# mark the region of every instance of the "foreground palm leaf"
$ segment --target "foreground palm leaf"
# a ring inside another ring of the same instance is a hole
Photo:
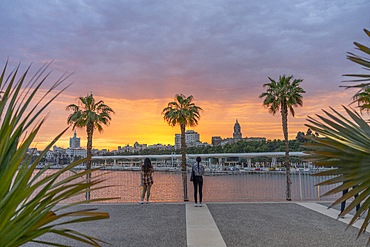
[[[309,154],[307,160],[312,162],[317,166],[321,166],[329,168],[333,167],[335,168],[314,175],[319,176],[332,176],[332,178],[322,182],[318,185],[338,185],[323,196],[339,193],[348,188],[349,192],[335,201],[331,207],[353,197],[357,194],[359,194],[345,209],[342,215],[345,215],[359,204],[361,205],[360,209],[355,214],[349,224],[351,225],[363,214],[367,212],[366,217],[360,229],[359,235],[365,232],[370,220],[370,215],[368,211],[370,206],[370,127],[362,117],[356,112],[346,107],[343,107],[348,115],[347,117],[332,108],[333,113],[325,111],[326,116],[317,115],[318,119],[308,118],[309,124],[305,125],[318,133],[323,137],[313,136],[309,137],[313,142],[309,142],[304,146],[310,150],[305,153]]]
[[[357,103],[362,113],[364,111],[368,113],[370,108],[370,74],[364,74],[346,74],[343,76],[355,77],[358,79],[348,80],[345,82],[355,82],[355,85],[344,86],[347,88],[361,88],[353,97],[353,103]],[[360,43],[354,42],[355,48],[363,54],[359,55],[349,52],[347,54],[347,59],[363,67],[366,71],[370,71],[370,48]],[[370,38],[370,31],[364,29],[365,34]]]
[[[347,53],[347,59],[362,66],[365,70],[370,70],[370,48],[357,42],[353,42],[356,47],[356,49],[363,53],[362,55],[358,55],[350,52]],[[347,82],[362,82],[359,84],[354,85],[350,86],[347,86],[348,88],[352,87],[363,88],[369,85],[370,78],[370,74],[345,74],[344,76],[356,77],[360,79],[350,80]],[[364,29],[365,34],[370,38],[370,32],[366,29]]]
[[[67,224],[109,218],[108,213],[98,212],[93,212],[89,209],[77,211],[71,207],[88,201],[79,201],[72,204],[56,205],[71,197],[84,193],[87,187],[97,185],[102,180],[96,180],[88,183],[82,178],[87,172],[74,173],[70,170],[85,160],[76,162],[61,169],[50,175],[45,174],[46,168],[37,172],[36,166],[46,153],[64,133],[67,129],[57,136],[34,162],[27,154],[29,147],[34,140],[45,119],[39,116],[43,111],[65,88],[54,94],[55,89],[68,77],[64,76],[59,80],[43,95],[39,101],[34,102],[42,85],[46,80],[48,75],[46,71],[49,64],[42,67],[26,84],[26,79],[29,69],[18,77],[19,66],[7,76],[7,65],[5,65],[0,78],[0,89],[3,93],[0,100],[0,179],[1,183],[0,190],[0,245],[5,247],[19,246],[28,242],[34,242],[57,246],[64,246],[53,242],[41,241],[36,239],[46,233],[52,233],[95,246],[99,246],[99,240],[81,233],[61,227]],[[46,101],[46,97],[51,98]]]

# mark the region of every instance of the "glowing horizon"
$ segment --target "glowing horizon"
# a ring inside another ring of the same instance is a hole
[[[175,134],[180,134],[180,126],[170,127],[164,120],[161,111],[171,99],[153,99],[149,106],[146,100],[130,100],[101,98],[94,96],[98,99],[103,99],[105,103],[112,107],[116,114],[113,115],[111,124],[104,127],[103,133],[95,132],[93,140],[93,148],[115,150],[119,146],[133,145],[136,141],[141,144],[151,145],[155,144],[174,145]],[[237,118],[240,124],[243,137],[264,137],[268,140],[278,139],[283,140],[283,134],[281,124],[281,114],[272,115],[262,105],[262,100],[230,104],[227,108],[218,102],[209,102],[195,99],[195,103],[203,108],[198,126],[186,128],[197,131],[200,135],[200,140],[211,144],[211,136],[220,136],[224,138],[232,137],[234,124]],[[288,119],[289,139],[294,139],[299,131],[307,132],[307,116],[322,115],[322,109],[333,107],[341,112],[341,105],[348,105],[353,92],[345,89],[341,94],[336,93],[332,95],[328,94],[320,99],[309,97],[303,98],[303,107],[294,108],[296,114],[294,118],[290,115]],[[33,146],[42,149],[62,130],[67,127],[66,120],[70,112],[64,110],[66,105],[65,101],[73,98],[64,97],[56,101],[59,111],[53,110],[49,115],[42,129]],[[55,145],[65,148],[69,147],[69,138],[73,136],[73,132],[71,128]],[[77,136],[81,138],[81,146],[86,148],[86,129],[76,129]],[[348,99],[347,103],[340,101],[343,99]]]

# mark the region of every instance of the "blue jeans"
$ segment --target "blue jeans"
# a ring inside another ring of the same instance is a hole
[[[341,213],[344,211],[346,203],[346,201],[342,201],[344,202],[341,202]],[[348,194],[348,189],[344,189],[346,190],[343,190],[343,197],[347,192]],[[360,204],[356,205],[356,213],[359,209],[360,207]],[[357,193],[356,195],[354,196],[356,200],[356,198],[358,195]]]

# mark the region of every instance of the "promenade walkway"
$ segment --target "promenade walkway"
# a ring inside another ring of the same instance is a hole
[[[339,208],[327,209],[329,203],[317,202],[286,202],[274,203],[208,203],[203,207],[196,207],[191,203],[153,203],[146,205],[132,204],[86,205],[90,208],[93,207],[110,213],[110,219],[81,224],[73,228],[88,234],[93,235],[110,243],[110,245],[102,243],[102,246],[165,246],[261,246],[316,246],[365,246],[370,236],[369,231],[356,240],[358,228],[352,227],[346,228],[351,216],[341,219],[337,219]],[[52,235],[43,237],[57,239],[61,243],[71,246],[85,246]],[[33,244],[28,244],[24,246],[41,246]],[[359,219],[358,227],[363,219]]]

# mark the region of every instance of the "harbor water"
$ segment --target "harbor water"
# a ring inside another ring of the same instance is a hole
[[[203,202],[256,202],[279,201],[285,201],[286,196],[286,177],[285,173],[269,172],[256,172],[252,173],[238,173],[240,174],[227,173],[221,174],[217,173],[204,176],[203,197]],[[102,175],[105,179],[101,186],[110,186],[110,187],[91,192],[91,198],[101,198],[116,197],[117,199],[106,201],[108,203],[115,203],[138,202],[140,195],[140,171],[98,171],[93,173],[92,177]],[[151,196],[150,198],[152,202],[184,202],[182,184],[182,176],[181,172],[172,172],[158,171],[153,173],[154,183],[151,189]],[[293,201],[306,201],[333,200],[339,196],[338,194],[325,197],[321,196],[334,186],[315,186],[321,181],[329,178],[313,176],[311,174],[297,173],[291,175],[292,182],[291,187],[292,196],[291,197]],[[187,174],[188,190],[189,201],[193,201],[193,184],[189,180],[189,174]],[[83,199],[81,194],[81,198],[72,198],[71,200]],[[55,172],[53,170],[48,170],[47,173]]]

